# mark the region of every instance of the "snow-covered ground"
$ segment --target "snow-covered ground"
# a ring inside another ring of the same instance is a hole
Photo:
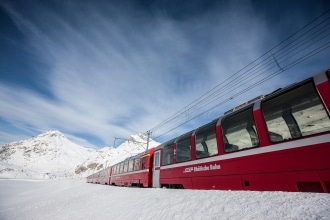
[[[88,184],[81,180],[61,180],[57,181],[45,180],[0,180],[0,220],[28,219],[41,220],[64,219],[117,219],[124,220],[128,219],[143,220],[176,219],[180,220],[187,219],[260,219],[330,219],[330,194],[304,193],[234,191],[177,190],[169,189],[154,189],[130,188]]]

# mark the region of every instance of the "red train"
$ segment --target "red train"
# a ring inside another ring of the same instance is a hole
[[[104,169],[87,177],[87,183],[95,183],[109,185],[107,184],[122,186],[152,187],[152,176],[151,176],[153,164],[153,156],[155,149],[154,147],[147,152],[139,154],[133,157],[128,158],[125,160],[113,166]]]
[[[88,177],[86,182],[95,182],[123,186],[161,187],[185,189],[247,190],[267,191],[316,192],[330,193],[330,121],[329,117],[330,101],[330,69],[303,81],[249,101],[227,112],[221,117],[203,126],[165,143],[147,152],[125,160],[107,169],[107,181],[95,180],[94,174]],[[100,176],[101,171],[96,175]]]

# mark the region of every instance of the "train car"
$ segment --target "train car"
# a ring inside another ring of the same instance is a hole
[[[152,187],[160,187],[194,189],[239,190],[308,192],[330,192],[330,121],[329,117],[330,101],[330,70],[319,73],[313,77],[245,103],[225,113],[225,115],[199,128],[165,143],[155,148],[152,175]]]
[[[92,183],[93,179],[93,174],[90,175],[86,177],[86,182],[88,183]]]
[[[110,184],[111,176],[111,167],[108,167],[104,169],[99,172],[98,182],[99,184],[108,185]]]
[[[94,172],[91,183],[99,184],[97,183],[99,183],[99,179],[100,171],[99,171],[95,173]]]
[[[153,155],[154,149],[151,149],[146,152],[133,157],[128,158],[122,162],[112,166],[111,185],[124,186],[152,187],[152,179],[151,172],[152,174]]]

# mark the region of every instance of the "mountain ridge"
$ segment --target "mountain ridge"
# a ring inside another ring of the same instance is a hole
[[[141,134],[132,135],[123,143],[116,148],[111,146],[98,149],[87,148],[74,143],[58,130],[51,130],[24,140],[13,142],[0,146],[0,178],[28,178],[32,179],[71,178],[84,177],[101,169],[116,163],[130,156],[143,152],[145,149],[147,137]],[[155,148],[159,143],[150,139],[149,145]]]

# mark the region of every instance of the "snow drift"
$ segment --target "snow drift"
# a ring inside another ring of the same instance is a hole
[[[143,220],[166,219],[202,219],[206,220],[213,219],[235,219],[239,220],[244,219],[259,220],[276,219],[330,219],[330,194],[273,192],[233,191],[159,189],[131,188],[89,184],[82,181],[72,180],[49,181],[13,180],[0,180],[0,188],[5,190],[0,190],[0,219],[4,220],[27,219],[41,220],[48,219],[68,219],[72,220],[79,219],[139,219]]]

